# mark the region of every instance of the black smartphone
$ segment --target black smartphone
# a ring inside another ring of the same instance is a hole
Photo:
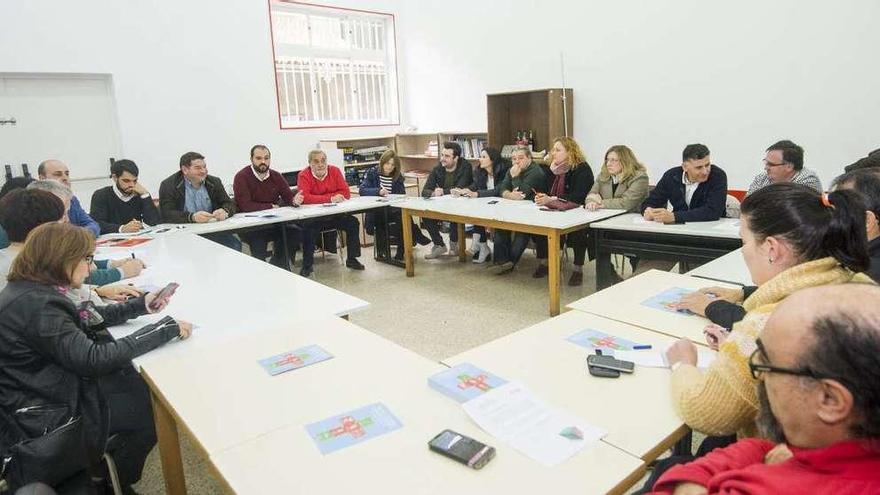
[[[176,290],[180,285],[172,282],[167,285],[158,292],[155,297],[152,301],[150,305],[150,309],[156,310],[160,307],[162,303],[168,300],[174,294]]]
[[[493,201],[488,201],[487,204],[493,205],[491,204],[496,204],[500,201],[498,200],[491,200]]]
[[[634,363],[630,361],[625,361],[616,359],[612,356],[598,355],[588,355],[587,360],[588,367],[589,366],[608,369],[626,373],[633,373],[634,369]]]
[[[445,456],[474,469],[480,469],[488,463],[495,455],[495,449],[471,438],[448,429],[447,429],[434,437],[429,443],[430,450]]]
[[[608,378],[620,378],[620,371],[606,368],[602,368],[594,366],[588,364],[588,370],[591,375],[599,377]]]

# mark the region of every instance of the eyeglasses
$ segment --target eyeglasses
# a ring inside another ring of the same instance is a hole
[[[789,164],[788,162],[774,163],[764,158],[763,162],[766,168],[767,167],[775,167],[787,165]]]
[[[749,370],[753,378],[757,380],[761,380],[764,373],[776,373],[808,377],[818,380],[832,378],[837,379],[833,377],[818,373],[808,367],[796,368],[789,368],[779,367],[761,362],[761,356],[766,356],[766,352],[760,339],[756,339],[757,348],[751,355],[748,362]]]
[[[94,255],[87,255],[83,258],[84,260],[84,261],[90,265],[93,263],[94,259]]]

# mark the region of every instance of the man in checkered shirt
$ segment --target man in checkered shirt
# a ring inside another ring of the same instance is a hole
[[[822,193],[823,189],[819,178],[814,171],[803,168],[803,148],[789,140],[782,140],[770,146],[766,151],[764,162],[764,171],[755,177],[750,186],[747,195],[750,195],[756,191],[770,184],[780,182],[791,182],[805,185]]]

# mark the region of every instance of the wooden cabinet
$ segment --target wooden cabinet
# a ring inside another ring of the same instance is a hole
[[[517,131],[532,130],[535,143],[535,151],[549,150],[551,140],[566,134],[565,122],[567,121],[567,135],[573,135],[573,91],[567,87],[565,91],[565,100],[561,88],[494,94],[487,95],[488,128],[488,145],[500,150],[504,145],[515,144]]]

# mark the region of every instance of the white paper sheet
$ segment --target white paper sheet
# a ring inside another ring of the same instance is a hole
[[[665,357],[665,351],[641,350],[628,351],[618,350],[613,353],[616,359],[634,362],[637,366],[669,368],[668,364]],[[701,369],[707,369],[717,357],[717,352],[708,349],[698,348],[698,360],[697,367]]]
[[[546,466],[558,465],[585,448],[593,445],[606,435],[605,431],[589,424],[564,411],[550,407],[534,396],[519,383],[510,382],[488,392],[463,404],[465,411],[484,431],[505,442],[522,453]]]

